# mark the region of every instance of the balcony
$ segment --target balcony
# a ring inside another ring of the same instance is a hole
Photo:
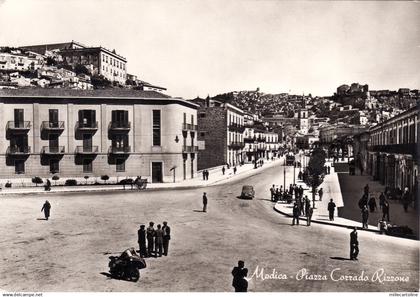
[[[46,131],[57,132],[62,132],[65,128],[64,121],[53,122],[47,121],[43,121],[42,124],[41,128]]]
[[[182,125],[182,130],[184,131],[188,131],[188,130],[192,131],[196,131],[198,130],[198,126],[196,125],[184,123]]]
[[[85,147],[83,146],[77,146],[76,149],[76,154],[83,154],[87,155],[96,154],[98,153],[98,146]]]
[[[229,146],[228,145],[229,149],[235,150],[239,150],[243,148],[244,148],[244,142],[232,142]]]
[[[231,123],[228,127],[230,131],[239,133],[243,133],[245,131],[245,127],[240,125],[236,123]]]
[[[7,124],[7,131],[21,133],[27,133],[30,129],[31,126],[30,121],[14,122],[16,121],[8,121]]]
[[[8,146],[6,154],[9,155],[19,156],[22,155],[29,155],[31,150],[31,147],[29,146],[17,147],[19,146]]]
[[[126,132],[130,131],[131,127],[131,122],[110,122],[108,128],[109,131],[114,132]]]
[[[41,154],[52,155],[61,155],[65,153],[65,147],[63,146],[52,147],[48,146],[44,146],[43,145]]]
[[[77,121],[76,124],[77,129],[81,131],[88,132],[93,132],[97,130],[98,128],[98,121],[89,123],[85,123]]]
[[[182,151],[184,153],[197,153],[198,151],[198,146],[183,146]]]
[[[131,146],[117,147],[111,145],[109,148],[109,154],[129,154],[131,151]]]

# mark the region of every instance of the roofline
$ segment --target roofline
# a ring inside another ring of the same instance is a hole
[[[64,52],[80,51],[87,50],[98,50],[106,52],[106,53],[115,57],[122,60],[127,63],[127,59],[126,58],[122,56],[112,52],[112,51],[105,48],[101,46],[97,47],[88,47],[73,49],[63,49],[59,51]]]
[[[13,99],[17,98],[28,99],[49,99],[53,98],[58,99],[68,99],[95,100],[99,99],[100,100],[137,100],[152,101],[150,100],[157,101],[172,101],[182,105],[186,105],[191,107],[195,109],[199,109],[199,105],[184,99],[169,97],[165,98],[153,97],[143,98],[145,97],[124,97],[114,96],[110,97],[102,96],[83,96],[79,97],[75,96],[50,96],[16,95],[4,95],[0,93],[0,103],[2,99]]]

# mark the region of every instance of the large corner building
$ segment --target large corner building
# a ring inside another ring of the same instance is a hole
[[[8,90],[0,90],[0,179],[11,179],[19,177],[49,177],[56,175],[67,177],[99,176],[103,175],[127,177],[140,176],[148,178],[149,182],[173,182],[194,177],[197,169],[196,122],[198,105],[190,102],[151,91],[137,91],[125,89],[112,89],[89,91],[54,89],[30,89]]]

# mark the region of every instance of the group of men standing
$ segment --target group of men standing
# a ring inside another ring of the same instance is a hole
[[[166,221],[162,225],[158,224],[156,230],[154,227],[154,222],[150,222],[146,230],[144,225],[140,225],[140,229],[138,231],[138,241],[140,253],[140,257],[157,257],[157,256],[161,257],[162,255],[167,256],[169,247],[169,242],[171,238],[170,234],[171,230]],[[146,244],[146,238],[147,240],[147,247]]]
[[[307,226],[310,226],[313,213],[313,209],[310,203],[310,202],[309,198],[305,195],[306,196],[302,199],[299,197],[297,197],[293,207],[293,216],[292,225],[296,225],[295,224],[299,225],[299,219],[300,215],[302,215],[306,216],[307,222]]]

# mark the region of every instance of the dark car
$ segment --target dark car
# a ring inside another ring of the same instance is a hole
[[[248,185],[244,185],[242,188],[242,192],[241,193],[240,198],[245,199],[253,199],[255,195],[255,192],[253,186]]]

